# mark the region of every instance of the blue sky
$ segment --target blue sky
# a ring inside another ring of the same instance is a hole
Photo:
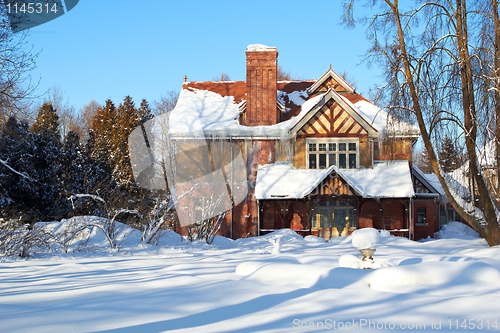
[[[93,99],[102,104],[110,97],[117,105],[129,94],[138,105],[144,97],[151,103],[172,90],[180,91],[185,74],[189,81],[209,81],[222,72],[227,72],[233,80],[245,80],[245,50],[247,45],[257,43],[277,47],[279,53],[278,64],[293,75],[303,79],[317,79],[328,70],[330,65],[339,74],[345,71],[358,82],[358,91],[367,96],[368,89],[382,82],[377,68],[370,69],[364,64],[360,64],[368,46],[364,27],[359,26],[349,31],[340,25],[342,9],[340,0],[313,0],[309,1],[287,0],[240,0],[236,1],[198,0],[173,1],[169,0],[81,0],[75,8],[61,17],[30,30],[28,41],[36,51],[41,51],[37,61],[37,68],[32,73],[34,80],[41,79],[38,95],[52,87],[58,87],[69,102],[77,110]]]

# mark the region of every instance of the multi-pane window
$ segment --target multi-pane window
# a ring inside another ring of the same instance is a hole
[[[417,209],[417,223],[421,224],[425,224],[426,222],[426,208],[424,207],[422,207]]]
[[[353,169],[358,168],[359,153],[358,146],[358,139],[348,139],[329,138],[325,139],[308,139],[308,141],[316,141],[314,142],[308,142],[308,169],[325,169],[333,165],[335,165],[342,169]]]

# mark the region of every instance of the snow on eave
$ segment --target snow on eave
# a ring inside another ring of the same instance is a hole
[[[340,84],[347,92],[352,94],[355,92],[354,88],[350,85],[341,77],[330,68],[327,72],[308,89],[308,94],[313,94],[327,79],[331,77],[332,78]]]
[[[353,103],[343,96],[340,96],[349,104],[358,110],[360,115],[364,116],[367,121],[382,133],[399,138],[404,138],[417,139],[420,135],[419,127],[400,120],[392,116],[382,109],[370,102],[365,100],[360,100],[353,104]],[[398,126],[400,130],[397,130]]]

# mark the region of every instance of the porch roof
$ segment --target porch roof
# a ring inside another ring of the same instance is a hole
[[[303,198],[309,194],[330,174],[335,173],[361,197],[368,198],[409,198],[415,195],[409,166],[407,161],[389,161],[385,162],[377,163],[371,168],[348,170],[339,169],[335,166],[325,169],[320,170],[314,169],[295,169],[289,164],[276,164],[262,165],[258,167],[255,194],[256,199],[260,200],[279,199],[299,199]]]

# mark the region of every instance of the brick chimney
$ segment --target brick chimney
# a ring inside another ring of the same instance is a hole
[[[247,90],[246,121],[246,126],[272,125],[277,123],[277,113],[276,109],[277,93],[277,59],[278,53],[275,47],[270,47],[259,44],[252,44],[247,47],[246,54],[246,64],[247,72],[246,76]]]

